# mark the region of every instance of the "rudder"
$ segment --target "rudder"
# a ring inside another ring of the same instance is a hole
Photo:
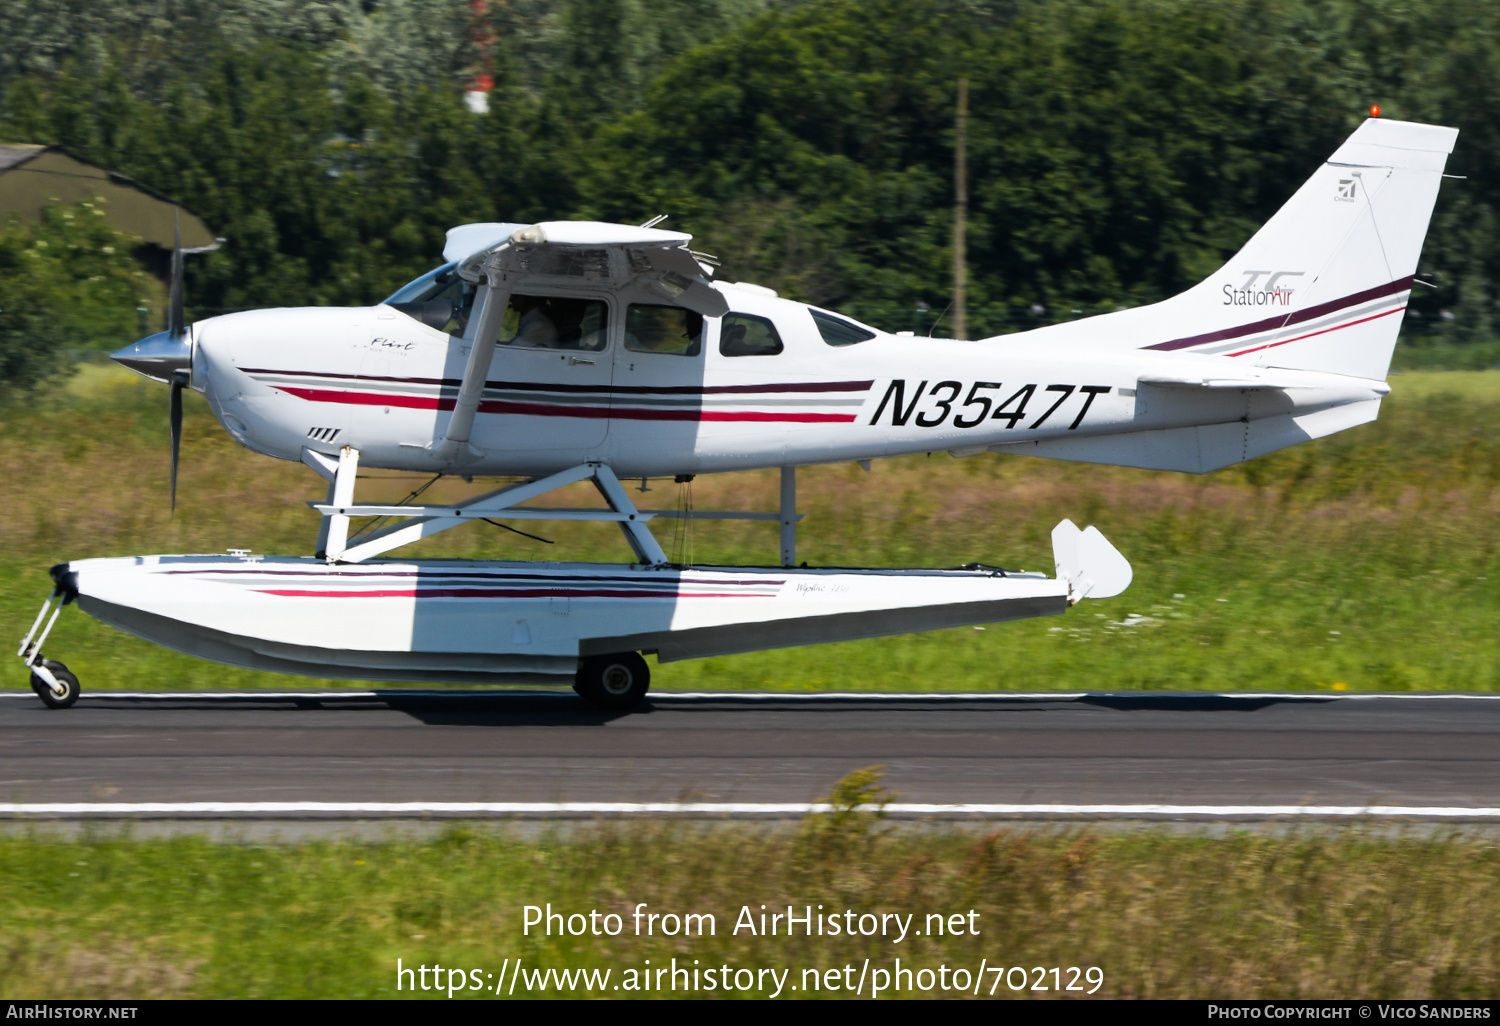
[[[1168,340],[1145,345],[1145,349],[1239,358],[1256,366],[1322,371],[1373,379],[1386,377],[1446,161],[1459,132],[1453,128],[1372,118],[1365,121],[1220,271],[1189,291],[1158,305],[1157,335]]]

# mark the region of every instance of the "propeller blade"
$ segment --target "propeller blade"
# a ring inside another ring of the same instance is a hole
[[[182,428],[182,396],[186,375],[180,371],[173,374],[170,386],[170,395],[169,416],[171,436],[171,476],[170,480],[171,508],[174,515]]]
[[[182,335],[184,331],[183,280],[183,252],[181,247],[180,228],[177,219],[177,214],[174,209],[174,248],[172,256],[169,287],[168,334],[174,338]]]

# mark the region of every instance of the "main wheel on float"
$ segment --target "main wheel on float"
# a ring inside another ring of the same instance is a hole
[[[33,672],[30,676],[30,684],[46,706],[55,709],[68,708],[77,701],[81,688],[78,678],[60,661],[43,660],[43,665],[65,689],[62,695],[56,694],[45,680]]]
[[[582,662],[575,678],[574,689],[580,696],[598,707],[611,711],[626,711],[638,705],[647,693],[650,681],[649,667],[643,658],[634,651],[612,655],[590,657]]]

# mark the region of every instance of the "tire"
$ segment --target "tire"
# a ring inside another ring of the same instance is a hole
[[[612,655],[591,657],[582,662],[575,679],[574,689],[583,698],[598,707],[608,711],[627,711],[638,705],[647,693],[650,681],[649,667],[643,658],[634,651]]]
[[[65,695],[57,696],[45,681],[35,673],[31,673],[30,684],[47,707],[55,709],[70,708],[77,700],[81,690],[79,680],[63,663],[44,659],[44,665],[66,689]]]

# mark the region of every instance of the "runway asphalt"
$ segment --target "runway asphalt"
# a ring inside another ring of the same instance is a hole
[[[30,693],[0,692],[0,803],[283,802],[809,802],[853,769],[882,764],[886,783],[908,803],[1437,806],[1500,810],[1500,699],[1452,697],[1134,695],[984,696],[654,695],[631,715],[602,714],[570,694],[384,691],[222,695],[88,693],[70,710],[49,711]]]

